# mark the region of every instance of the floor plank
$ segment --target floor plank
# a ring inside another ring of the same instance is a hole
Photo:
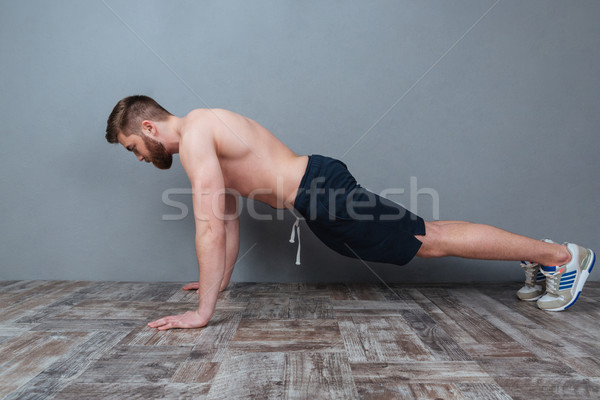
[[[76,381],[84,383],[133,383],[168,384],[181,362],[185,360],[191,352],[191,346],[116,346],[97,361],[91,364]]]
[[[344,347],[342,338],[336,320],[329,319],[287,320],[272,320],[242,319],[231,344],[230,349],[234,351],[275,352],[306,351],[314,350],[334,352],[342,351]]]
[[[232,354],[222,362],[218,372],[212,382],[207,398],[211,400],[226,399],[278,399],[283,397],[284,389],[285,365],[285,353],[277,352],[264,352],[258,353],[244,352]]]
[[[347,356],[343,353],[297,352],[286,354],[284,379],[285,385],[284,391],[286,399],[299,399],[314,398],[335,400],[340,399],[357,399],[358,397]]]
[[[181,384],[177,383],[161,384],[135,383],[75,383],[66,387],[65,389],[58,393],[57,398],[67,400],[110,400],[133,399],[137,400],[156,399],[205,399],[209,389],[209,386],[205,384]]]
[[[432,384],[443,383],[469,382],[482,383],[493,383],[492,377],[481,368],[477,362],[471,361],[439,361],[425,361],[419,362],[413,361],[398,363],[381,363],[377,362],[369,363],[351,363],[354,378],[357,385],[364,383],[382,383],[392,381],[401,381],[407,383],[428,383]]]

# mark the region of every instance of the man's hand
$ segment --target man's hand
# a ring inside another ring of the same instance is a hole
[[[152,328],[158,328],[158,330],[166,330],[174,328],[200,328],[205,326],[208,322],[210,318],[205,317],[200,315],[198,311],[189,311],[185,313],[180,315],[170,316],[165,317],[155,321],[148,323],[148,326]]]
[[[182,287],[182,290],[196,290],[196,292],[198,292],[199,286],[198,282],[192,282]],[[225,290],[227,286],[226,287],[225,278],[221,284],[219,291],[221,292]],[[228,274],[228,278],[230,275],[231,274]]]
[[[183,286],[182,290],[198,290],[199,286],[199,283],[197,282],[193,282],[188,284],[184,286]]]

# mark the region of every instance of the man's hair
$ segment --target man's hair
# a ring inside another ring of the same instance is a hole
[[[171,114],[153,99],[147,96],[141,95],[135,95],[121,99],[116,105],[112,111],[107,121],[106,138],[109,143],[118,143],[117,137],[120,132],[127,136],[141,133],[140,126],[142,121],[147,120],[158,122],[166,120]]]

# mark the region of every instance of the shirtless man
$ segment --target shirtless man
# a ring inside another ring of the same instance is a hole
[[[449,256],[494,260],[521,260],[526,273],[526,282],[518,293],[519,298],[529,301],[536,300],[540,309],[556,311],[565,309],[575,302],[593,266],[595,258],[592,251],[572,243],[560,244],[532,239],[490,226],[461,221],[425,221],[397,204],[370,192],[358,184],[341,161],[322,155],[297,155],[257,122],[233,112],[221,109],[195,109],[181,119],[169,113],[151,98],[144,96],[131,96],[118,101],[107,122],[106,138],[109,143],[118,143],[133,153],[138,160],[153,164],[160,169],[170,169],[173,154],[178,154],[192,186],[194,215],[196,227],[195,243],[199,272],[199,281],[183,288],[198,290],[199,308],[180,315],[168,316],[147,324],[162,331],[173,328],[199,328],[205,326],[213,315],[218,294],[228,285],[239,250],[238,196],[253,198],[276,208],[286,208],[303,215],[309,227],[326,245],[343,255],[371,261],[405,264],[415,256],[427,258]],[[355,213],[356,206],[368,212]],[[545,277],[545,295],[542,281]]]

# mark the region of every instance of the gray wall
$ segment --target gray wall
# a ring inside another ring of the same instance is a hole
[[[600,3],[596,1],[352,1],[52,1],[0,1],[0,106],[2,142],[0,149],[1,186],[0,279],[196,280],[193,220],[165,221],[160,216],[178,211],[162,203],[161,194],[169,188],[189,188],[189,182],[178,161],[166,172],[138,162],[121,148],[104,142],[105,119],[118,99],[131,94],[148,94],[179,116],[196,107],[222,107],[244,114],[263,124],[299,154],[319,153],[341,158],[362,185],[378,193],[385,188],[405,188],[405,194],[389,197],[409,207],[411,177],[418,178],[418,188],[432,188],[439,194],[439,217],[488,223],[533,237],[575,242],[600,250],[598,162],[600,115],[599,103]],[[375,281],[374,275],[360,262],[330,252],[302,225],[303,267],[294,265],[296,246],[288,243],[293,217],[286,211],[284,221],[255,221],[245,211],[242,215],[241,257],[233,277],[239,281]],[[517,263],[449,259],[413,261],[407,268],[373,263],[372,269],[386,281],[458,281],[523,279]],[[426,219],[434,218],[432,196],[419,195],[418,212]],[[189,195],[171,196],[191,206]],[[257,204],[256,209],[276,216],[267,206]]]

